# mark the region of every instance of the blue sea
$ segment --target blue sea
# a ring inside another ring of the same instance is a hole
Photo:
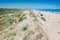
[[[37,10],[49,12],[53,12],[60,13],[60,9],[35,9]]]

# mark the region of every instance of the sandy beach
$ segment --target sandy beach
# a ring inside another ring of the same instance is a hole
[[[60,14],[56,14],[57,13],[43,12],[43,11],[37,11],[37,10],[33,10],[29,12],[29,11],[25,11],[25,13],[27,13],[28,15],[27,15],[27,20],[25,20],[25,22],[21,23],[24,24],[24,23],[33,24],[30,26],[31,27],[31,29],[29,28],[30,30],[33,30],[35,27],[38,27],[42,32],[41,33],[44,33],[45,37],[44,37],[44,40],[60,40],[60,34],[58,32],[60,32],[60,22],[59,21],[60,21],[60,18],[59,18],[60,17]],[[41,19],[41,14],[43,14],[43,17],[45,17],[46,20],[46,22],[45,22]],[[32,17],[32,15],[35,15],[37,19],[37,21],[34,22],[33,20],[34,20],[34,17]],[[33,40],[34,37],[31,38],[30,40]],[[30,12],[32,12],[33,14],[29,15],[30,14]],[[22,40],[20,36],[19,40]],[[43,38],[39,40],[43,40]],[[37,26],[35,26],[36,24]],[[37,31],[36,33],[38,33]],[[38,34],[36,34],[34,36]],[[19,25],[21,25],[19,24]],[[45,38],[47,38],[45,39]],[[31,27],[32,26],[32,27]],[[39,26],[39,27],[38,26]],[[34,30],[35,31],[35,30]],[[22,34],[23,35],[23,34]],[[19,36],[19,35],[18,35]],[[17,37],[16,37],[17,38]],[[38,39],[37,39],[38,40]]]
[[[17,23],[14,22],[14,25],[10,25],[10,26],[8,26],[7,28],[4,29],[4,31],[0,31],[0,40],[60,40],[60,14],[57,14],[57,13],[52,13],[52,12],[38,11],[38,10],[25,10],[23,11],[21,16],[20,15],[18,17],[22,17],[24,13],[24,17],[25,17],[25,19],[23,19],[23,21],[20,22],[18,21],[19,20],[17,17],[14,16],[14,19],[16,19],[16,21]],[[13,32],[17,34],[13,36],[13,35],[11,35],[10,33],[13,33]],[[11,15],[15,15],[15,14],[8,14],[10,17]],[[11,27],[13,27],[13,29],[10,30]],[[7,35],[11,35],[11,36],[7,36]],[[19,12],[16,12],[16,13],[19,13]],[[1,34],[1,33],[3,33]],[[21,19],[20,19],[21,20]],[[3,26],[4,27],[4,26]]]

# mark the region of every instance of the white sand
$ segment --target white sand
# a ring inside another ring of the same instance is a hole
[[[41,27],[45,32],[46,30],[46,32],[48,35],[50,39],[51,40],[60,40],[60,34],[56,33],[59,32],[60,32],[60,22],[59,24],[60,20],[60,14],[57,14],[45,12],[41,12],[45,17],[46,18],[46,22],[39,21],[45,26],[41,26]],[[40,19],[39,18],[39,20],[40,20]]]
[[[28,39],[25,40],[60,40],[60,34],[58,32],[60,32],[60,14],[51,13],[51,12],[43,12],[43,11],[37,11],[37,10],[26,10],[26,11],[24,11],[23,13],[26,14],[25,17],[27,17],[28,18],[19,23],[19,24],[17,24],[14,30],[16,31],[17,34],[16,34],[16,36],[14,37],[14,40],[23,40],[24,37],[27,37]],[[22,31],[22,27],[27,24],[28,25],[28,29],[26,31]],[[46,21],[42,20],[41,17],[44,17],[46,19]],[[43,16],[40,15],[40,14],[43,14]],[[7,38],[2,40],[6,40]],[[39,37],[37,38],[37,36]],[[33,16],[33,15],[35,15]],[[35,20],[35,19],[37,19]],[[41,35],[40,35],[41,34]],[[3,37],[2,38],[3,38]],[[39,38],[39,39],[38,39]]]
[[[60,20],[60,14],[57,14],[48,12],[38,11],[34,10],[32,11],[36,16],[38,21],[34,22],[33,23],[34,18],[30,16],[29,17],[29,11],[26,11],[24,12],[28,14],[27,17],[27,19],[20,24],[24,24],[28,23],[29,25],[32,24],[32,27],[30,26],[29,30],[33,30],[33,29],[38,26],[34,25],[37,24],[42,31],[43,34],[44,32],[45,38],[49,38],[44,40],[60,40],[60,34],[57,33],[60,32],[60,22],[59,24]],[[16,36],[15,40],[22,40],[24,38],[21,38],[25,36],[20,36],[19,39],[17,39],[19,35],[17,36]],[[46,21],[45,23],[41,18],[40,14],[43,14],[43,17],[45,17]],[[25,33],[20,34],[23,35]],[[30,39],[30,40],[34,40],[32,39],[34,38]],[[35,35],[33,36],[37,35],[36,33]],[[20,25],[19,23],[18,25]],[[37,33],[39,32],[35,32]],[[32,37],[31,35],[30,37]],[[31,28],[32,29],[30,29],[30,28]],[[42,40],[43,40],[43,39],[42,38]]]

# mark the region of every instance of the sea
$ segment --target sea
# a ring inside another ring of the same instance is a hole
[[[41,11],[51,12],[60,14],[60,9],[35,9]]]

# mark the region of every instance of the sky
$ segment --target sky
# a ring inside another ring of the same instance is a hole
[[[36,9],[60,9],[60,0],[0,0],[0,8],[18,8],[22,9],[26,8],[24,9],[28,8],[29,10],[29,8]]]

